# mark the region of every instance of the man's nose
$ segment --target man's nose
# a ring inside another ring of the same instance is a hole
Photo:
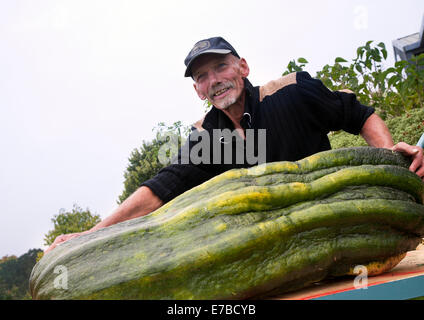
[[[210,72],[209,77],[210,84],[212,87],[220,83],[220,82],[215,72],[211,71],[213,72]]]

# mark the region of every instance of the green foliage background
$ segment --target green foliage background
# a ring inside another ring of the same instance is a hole
[[[90,229],[102,220],[99,215],[93,215],[88,208],[84,210],[74,203],[72,210],[67,212],[63,209],[56,215],[50,220],[53,222],[54,226],[53,230],[50,230],[45,236],[44,240],[44,244],[48,246],[52,244],[57,236],[64,234],[82,232]]]
[[[367,41],[365,45],[357,48],[356,53],[356,57],[352,59],[350,63],[345,59],[341,57],[334,58],[334,63],[325,65],[322,70],[318,71],[315,77],[319,79],[331,90],[350,89],[355,93],[358,99],[362,104],[369,105],[375,108],[377,113],[384,120],[392,116],[399,116],[413,109],[424,107],[424,54],[415,56],[409,61],[398,61],[392,66],[384,68],[383,64],[387,57],[387,51],[384,44],[381,42],[374,46],[373,41]],[[291,60],[283,73],[283,75],[293,72],[304,70],[309,62],[305,58],[301,57],[296,60]]]
[[[37,256],[43,250],[39,249],[31,249],[27,252],[19,257],[13,256],[5,256],[0,261],[0,300],[16,300],[31,299],[30,292],[29,294],[28,280],[33,267],[35,264]]]
[[[411,145],[416,145],[421,136],[424,132],[424,108],[416,108],[404,113],[400,116],[387,118],[385,122],[391,133],[395,144],[401,141],[405,142]],[[361,146],[365,146],[367,145],[363,138],[359,136],[349,134],[342,131],[330,133],[329,136],[330,142],[333,149],[346,147]]]
[[[177,147],[172,153],[172,150],[168,150],[166,155],[168,159],[172,159],[187,136],[190,128],[187,126],[183,125],[181,121],[178,121],[169,126],[168,126],[161,122],[153,129],[157,136],[150,142],[143,141],[141,147],[132,151],[128,160],[129,164],[124,173],[124,189],[118,200],[118,205],[125,201],[130,195],[138,189],[143,182],[148,180],[156,175],[156,174],[168,164],[159,162],[159,152],[161,147],[165,145],[169,141],[171,137],[174,137],[178,143]]]
[[[377,114],[384,120],[392,135],[394,143],[402,141],[412,145],[416,144],[424,131],[424,54],[415,56],[409,61],[398,61],[392,66],[384,69],[383,64],[387,57],[387,52],[385,44],[381,42],[375,45],[373,41],[367,41],[365,45],[358,47],[356,51],[356,57],[349,61],[341,57],[336,57],[333,64],[327,64],[314,76],[319,79],[331,90],[349,89],[353,91],[361,103],[375,108]],[[367,145],[362,137],[349,134],[342,131],[329,133],[329,138],[333,149],[337,148]],[[302,57],[290,61],[282,75],[305,70],[308,63],[307,59]]]
[[[129,164],[124,174],[124,189],[122,193],[119,197],[118,203],[120,204],[134,192],[142,183],[158,173],[164,166],[158,160],[158,153],[160,148],[165,142],[162,140],[156,138],[149,142],[143,141],[141,147],[132,151],[128,160]]]

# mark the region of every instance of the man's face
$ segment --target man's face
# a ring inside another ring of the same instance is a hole
[[[239,59],[231,54],[221,55],[223,54],[206,54],[197,58],[194,62],[192,68],[192,74],[194,81],[194,87],[197,93],[202,100],[206,99],[216,107],[222,109],[226,109],[238,101],[243,91],[244,85],[243,78],[248,76],[249,72],[249,67],[244,59]]]

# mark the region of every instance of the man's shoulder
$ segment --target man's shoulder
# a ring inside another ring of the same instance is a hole
[[[206,115],[204,116],[199,120],[192,124],[192,130],[198,130],[200,132],[204,130],[203,125],[203,123],[205,119]]]
[[[259,87],[259,98],[261,102],[265,97],[270,96],[274,94],[284,88],[291,85],[297,85],[299,81],[301,81],[306,78],[311,78],[309,73],[303,71],[299,72],[293,72],[282,76],[277,79],[269,81],[266,84]]]
[[[192,132],[197,131],[197,132],[201,132],[205,130],[212,129],[215,127],[218,121],[219,113],[218,109],[216,109],[213,105],[212,108],[206,113],[204,115],[201,119],[191,124],[191,128]]]
[[[275,80],[270,81],[264,85],[259,87],[260,101],[262,101],[265,97],[270,96],[274,94],[284,88],[291,85],[298,85],[304,89],[298,92],[301,93],[305,93],[313,88],[315,89],[323,86],[322,81],[316,78],[312,78],[310,74],[305,71],[300,71],[298,72],[293,72],[283,76]],[[334,91],[336,92],[352,94],[356,94],[352,90],[346,88]]]

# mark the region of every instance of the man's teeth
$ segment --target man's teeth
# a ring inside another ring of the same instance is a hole
[[[223,88],[225,89],[222,89],[216,92],[214,95],[215,96],[221,95],[223,93],[229,89],[227,88]]]

